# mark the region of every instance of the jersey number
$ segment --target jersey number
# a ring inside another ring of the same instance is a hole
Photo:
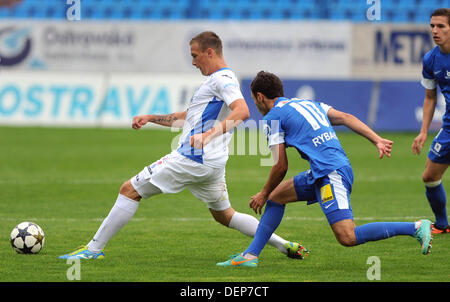
[[[311,101],[307,101],[303,100],[303,101],[296,103],[298,102],[290,102],[289,105],[298,111],[309,123],[312,126],[313,130],[317,130],[321,127],[319,123],[325,127],[329,127],[329,124],[325,116]]]

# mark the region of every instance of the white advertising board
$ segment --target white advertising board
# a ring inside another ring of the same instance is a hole
[[[282,76],[325,77],[345,77],[350,75],[352,27],[351,23],[311,22],[89,22],[43,21],[39,22],[0,20],[0,68],[18,70],[81,71],[110,72],[114,71],[129,72],[193,72],[188,41],[201,31],[210,30],[215,32],[222,38],[226,62],[240,76],[250,76],[261,70],[269,70]]]
[[[361,24],[353,26],[352,61],[352,75],[356,78],[380,79],[421,80],[422,61],[423,55],[435,46],[431,38],[429,26],[425,25],[397,24]]]

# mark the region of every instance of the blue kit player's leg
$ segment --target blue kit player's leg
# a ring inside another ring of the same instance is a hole
[[[259,255],[273,233],[280,224],[284,214],[285,206],[274,202],[269,199],[266,204],[264,213],[262,216],[253,240],[249,247],[245,250],[243,254],[245,255],[249,253],[254,256],[259,256]]]
[[[317,182],[316,193],[320,202],[321,207],[329,222],[339,242],[345,246],[352,246],[362,244],[371,241],[381,240],[400,235],[409,235],[417,239],[421,245],[421,250],[423,254],[427,254],[431,246],[431,222],[427,220],[423,220],[416,222],[378,222],[370,223],[360,226],[356,226],[353,221],[353,216],[350,204],[350,195],[353,175],[350,167],[345,167],[335,171],[324,177]]]
[[[416,231],[415,222],[374,222],[355,227],[355,234],[358,245],[370,241],[375,241],[389,238],[394,236],[401,235],[408,235],[413,236]]]
[[[426,196],[433,212],[435,216],[435,227],[442,230],[448,226],[448,221],[446,207],[446,193],[441,181],[435,182],[429,182],[425,183],[426,191]]]
[[[284,214],[285,205],[279,204],[268,199],[266,206],[265,211],[261,219],[253,241],[243,254],[249,253],[258,257],[271,235],[279,225]],[[293,178],[293,183],[296,195],[296,200],[309,201],[315,200],[314,188],[313,184],[309,184],[310,171],[308,170],[299,174]]]
[[[269,200],[268,200],[265,207],[264,213],[261,218],[253,240],[247,249],[242,253],[229,260],[216,264],[219,266],[243,266],[256,267],[258,262],[257,259],[273,233],[280,224],[284,214],[285,205]],[[288,182],[291,190],[294,185],[295,191],[292,201],[299,200],[314,202],[315,196],[314,185],[308,183],[307,179],[309,175],[309,171],[300,173],[292,179],[283,183],[286,184]],[[296,253],[303,251],[305,254],[310,253],[303,248],[300,244],[296,243],[297,246],[294,249]],[[300,254],[296,256],[294,254],[292,258],[302,259],[304,257]]]
[[[268,200],[266,204],[264,213],[260,220],[253,240],[248,248],[243,253],[232,256],[232,258],[224,262],[217,263],[217,266],[234,266],[257,267],[259,255],[280,223],[284,213],[285,206]]]
[[[428,158],[423,176],[423,180],[426,188],[426,197],[435,216],[435,221],[433,233],[449,233],[450,231],[446,208],[446,193],[441,180],[443,175],[450,164],[450,133],[443,129],[441,129],[434,139],[430,147],[430,150],[428,154]]]

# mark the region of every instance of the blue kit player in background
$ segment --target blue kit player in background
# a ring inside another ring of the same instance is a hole
[[[241,266],[256,267],[259,255],[270,237],[280,223],[284,214],[285,204],[297,201],[306,201],[310,204],[319,203],[339,243],[345,246],[352,246],[400,235],[409,235],[419,240],[422,254],[428,254],[431,247],[431,221],[424,219],[414,222],[375,222],[359,226],[355,225],[350,201],[353,179],[352,167],[340,143],[332,125],[344,125],[372,142],[379,151],[379,157],[390,156],[393,142],[379,136],[366,125],[353,115],[341,112],[323,103],[308,100],[290,99],[285,98],[281,80],[274,74],[262,71],[257,74],[251,84],[252,99],[264,117],[264,128],[274,160],[268,179],[261,191],[251,198],[250,207],[258,214],[265,204],[265,208],[252,243],[245,251],[224,262],[217,263],[218,266]],[[294,177],[283,181],[288,169],[286,147],[293,147],[297,149],[301,157],[309,162],[311,169],[300,173]]]
[[[425,170],[422,177],[426,190],[426,196],[433,212],[435,216],[432,232],[434,234],[450,233],[450,229],[446,209],[446,193],[442,183],[442,178],[450,163],[450,9],[446,8],[436,10],[432,13],[430,25],[433,39],[437,45],[425,55],[423,60],[422,83],[426,90],[423,108],[423,117],[422,126],[419,134],[415,139],[412,145],[412,152],[415,154],[420,154],[422,148],[428,137],[428,130],[433,117],[437,101],[437,85],[446,99],[446,109],[443,119],[442,127],[436,136],[431,145],[426,163]]]

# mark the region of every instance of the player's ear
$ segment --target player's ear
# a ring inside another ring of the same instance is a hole
[[[215,55],[215,51],[211,48],[207,48],[206,51],[208,57],[211,58]]]
[[[257,98],[258,102],[263,103],[265,95],[260,92],[257,92]]]

